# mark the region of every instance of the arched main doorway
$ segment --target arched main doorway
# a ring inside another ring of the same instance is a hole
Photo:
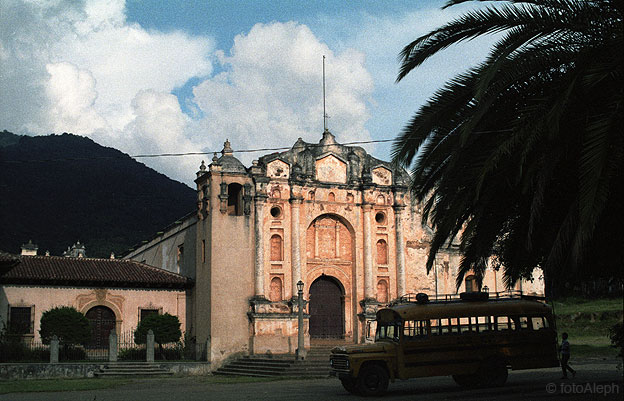
[[[104,348],[108,347],[109,336],[111,331],[115,330],[116,324],[116,320],[114,312],[109,307],[99,305],[92,308],[87,311],[86,316],[90,323],[92,331],[91,347],[100,348]]]
[[[312,338],[340,338],[344,337],[344,324],[345,320],[344,311],[344,290],[338,281],[331,277],[327,276],[321,276],[311,284],[309,294],[309,312],[310,316],[309,325],[309,333]]]

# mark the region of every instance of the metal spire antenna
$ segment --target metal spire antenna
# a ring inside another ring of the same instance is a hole
[[[328,117],[326,113],[326,106],[325,77],[325,55],[323,55],[323,113],[324,131],[327,131],[327,119]]]

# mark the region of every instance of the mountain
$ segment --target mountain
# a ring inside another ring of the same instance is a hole
[[[157,172],[116,149],[104,147],[85,137],[69,134],[30,137],[17,135],[5,131],[0,133],[0,250],[19,254],[21,245],[31,240],[38,245],[40,254],[48,250],[53,255],[59,255],[78,240],[85,245],[88,257],[109,257],[111,252],[119,254],[195,209],[196,196],[194,190]]]

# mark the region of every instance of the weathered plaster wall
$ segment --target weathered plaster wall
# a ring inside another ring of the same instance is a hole
[[[201,263],[197,273],[196,296],[196,331],[197,341],[210,340],[210,360],[216,368],[230,354],[238,352],[249,352],[250,344],[250,329],[247,314],[249,310],[249,300],[254,294],[254,256],[255,252],[253,230],[254,214],[231,215],[221,212],[221,200],[216,196],[211,196],[209,202],[210,207],[200,224],[198,241],[206,240],[207,256],[206,263]],[[237,183],[243,185],[252,181],[243,175],[225,175],[211,174],[206,176],[211,193],[218,194],[221,182],[228,184]]]
[[[195,278],[196,262],[195,258],[196,250],[196,231],[197,217],[194,215],[190,215],[159,233],[151,240],[124,256],[124,259],[131,259],[175,273],[180,274],[193,279]],[[183,254],[178,256],[178,251],[181,246],[183,247]]]
[[[139,320],[139,309],[160,309],[164,313],[168,313],[179,317],[182,332],[186,331],[186,320],[185,316],[186,302],[186,295],[184,291],[176,290],[124,289],[110,289],[63,287],[44,287],[9,285],[3,285],[0,289],[0,316],[3,321],[7,321],[8,306],[34,306],[34,341],[39,341],[40,318],[43,312],[58,306],[72,306],[84,314],[92,307],[100,305],[109,307],[115,314],[117,321],[116,329],[118,334],[136,327]]]
[[[192,293],[192,326],[198,342],[210,341],[210,357],[216,366],[230,353],[292,352],[297,331],[292,297],[296,295],[295,283],[299,278],[305,283],[304,298],[309,300],[310,286],[322,275],[334,277],[344,290],[344,335],[352,341],[362,341],[366,321],[378,306],[407,293],[454,294],[465,290],[465,281],[457,289],[455,279],[461,256],[455,245],[440,251],[433,269],[428,274],[425,266],[433,232],[421,222],[422,213],[419,205],[412,205],[407,193],[408,175],[388,163],[373,158],[361,148],[340,146],[329,132],[325,132],[319,144],[307,144],[299,139],[290,151],[264,156],[247,169],[233,155],[229,142],[225,144],[221,159],[215,157],[208,171],[203,164],[197,177],[198,199],[197,224],[183,229],[195,232],[194,260],[196,285]],[[234,182],[245,188],[240,197],[245,198],[244,214],[230,215],[233,206],[227,202],[229,187]],[[500,272],[488,269],[483,283],[493,292],[505,290]],[[335,234],[323,234],[314,227],[315,221],[337,221]],[[519,283],[517,289],[539,293],[544,291],[538,276],[533,282]],[[144,251],[145,256],[162,246],[154,240]],[[173,234],[169,240],[174,245],[180,242]]]

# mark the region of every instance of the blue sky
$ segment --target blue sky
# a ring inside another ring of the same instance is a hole
[[[299,136],[310,142],[319,141],[322,131],[322,56],[326,54],[328,126],[340,142],[395,138],[414,112],[449,78],[484,59],[492,39],[482,39],[452,47],[423,65],[400,83],[394,83],[398,69],[397,55],[404,45],[477,5],[465,4],[442,10],[443,1],[256,1],[52,0],[6,0],[0,5],[3,17],[0,21],[0,56],[3,66],[0,76],[0,128],[21,134],[38,135],[69,132],[90,137],[103,145],[112,146],[130,154],[218,151],[228,138],[236,149],[291,146]],[[141,159],[145,163],[173,178],[191,185],[195,172],[203,157]],[[390,159],[390,145],[378,144],[365,146],[375,157]],[[237,154],[246,165],[263,154]]]

